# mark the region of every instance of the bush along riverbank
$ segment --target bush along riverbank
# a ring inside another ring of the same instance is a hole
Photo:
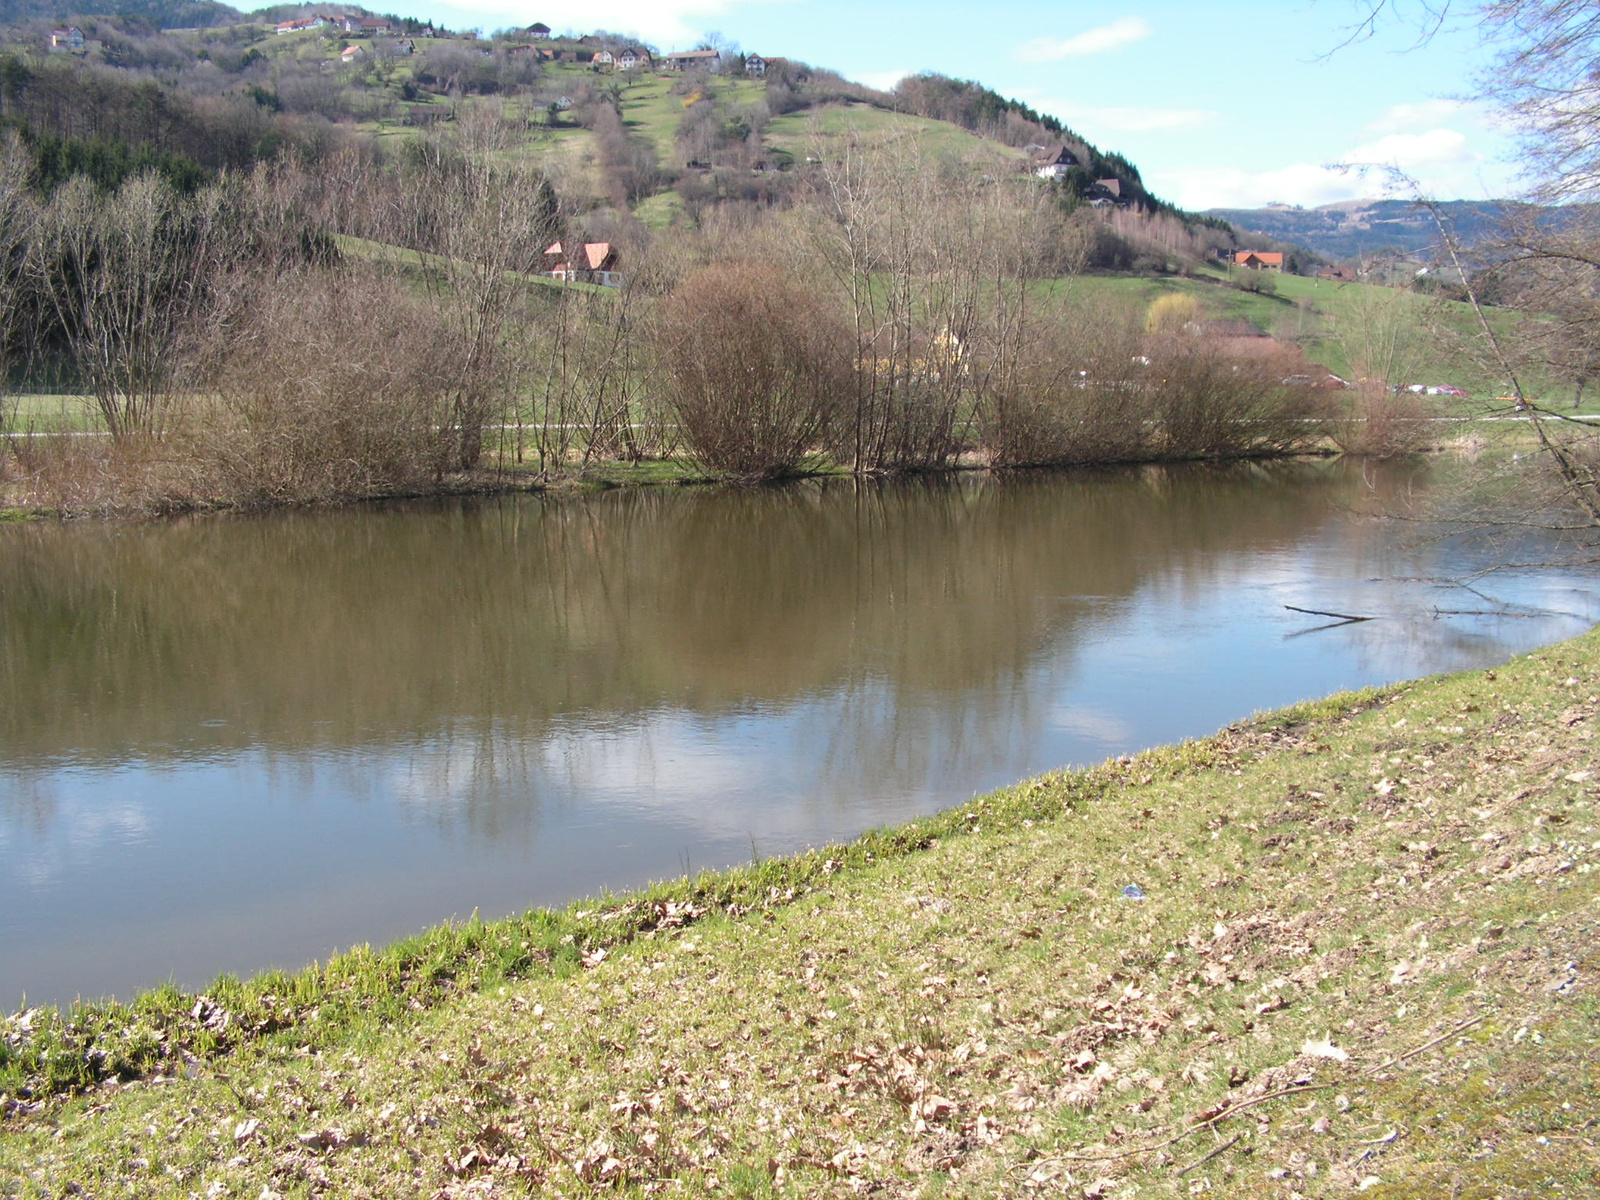
[[[1599,857],[1593,735],[1600,718],[1600,632],[1485,671],[1330,698],[1234,726],[1211,738],[1031,781],[852,844],[507,921],[443,928],[386,951],[359,950],[312,971],[217,985],[204,997],[154,992],[129,1005],[16,1015],[4,1025],[0,1195],[313,1195],[1169,1195],[1226,1189],[1233,1195],[1576,1196],[1600,1189]]]

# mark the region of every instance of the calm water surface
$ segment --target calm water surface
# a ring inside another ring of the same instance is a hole
[[[1553,572],[1493,579],[1486,599],[1425,581],[1481,566],[1484,552],[1358,518],[1355,509],[1428,484],[1425,467],[1364,472],[1337,464],[1296,464],[874,485],[831,482],[771,490],[652,489],[546,501],[518,498],[152,524],[0,527],[0,1006],[98,995],[304,963],[360,941],[388,941],[476,909],[487,917],[821,842],[947,806],[1027,774],[1208,732],[1253,711],[1349,687],[1483,664],[1581,631],[1600,617],[1594,580]],[[1330,628],[1283,605],[1377,615],[1367,623]],[[1436,616],[1435,609],[1494,609],[1540,615]]]

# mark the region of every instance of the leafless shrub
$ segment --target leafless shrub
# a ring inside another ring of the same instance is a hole
[[[1052,309],[1031,313],[1011,370],[996,379],[980,407],[979,438],[989,463],[1002,467],[1061,465],[1141,460],[1150,457],[1151,430],[1146,422],[1145,369],[1138,364],[1141,342],[1130,312],[1127,320],[1077,310]]]
[[[986,394],[981,410],[980,437],[987,459],[997,467],[1233,457],[1281,453],[1309,446],[1322,432],[1317,420],[1324,393],[1283,384],[1300,360],[1293,350],[1270,343],[1254,353],[1177,331],[1147,337],[1136,312],[1121,314],[1067,308],[1030,314],[1027,336],[1019,342],[1018,368]]]
[[[1316,402],[1324,393],[1287,386],[1282,382],[1300,360],[1293,352],[1283,350],[1241,355],[1201,339],[1181,335],[1150,347],[1150,411],[1160,430],[1159,455],[1166,459],[1243,457],[1280,453],[1307,446],[1317,436]]]
[[[526,423],[519,408],[513,436],[513,452],[520,463],[530,451],[537,459],[541,475],[552,475],[573,466],[581,470],[598,458],[654,458],[667,452],[662,423],[648,419],[654,408],[645,402],[637,308],[640,295],[632,286],[599,293],[571,288],[545,304],[521,326],[523,337],[518,348],[520,392],[532,398]]]
[[[849,385],[849,334],[841,318],[815,287],[767,262],[737,261],[710,266],[691,275],[657,311],[652,340],[666,396],[682,428],[690,452],[708,471],[741,478],[773,478],[798,471],[826,440]]]
[[[208,470],[211,489],[218,499],[245,504],[313,501],[361,496],[422,483],[456,464],[456,448],[450,418],[452,397],[463,365],[459,346],[429,306],[405,295],[392,281],[373,271],[309,271],[239,284],[232,293],[235,306],[225,337],[209,357],[210,370],[191,399],[177,437]]]
[[[1432,436],[1428,408],[1424,398],[1404,390],[1397,392],[1379,382],[1368,381],[1341,392],[1326,394],[1335,398],[1336,408],[1325,423],[1327,435],[1343,452],[1354,455],[1386,457],[1413,453],[1427,445]]]

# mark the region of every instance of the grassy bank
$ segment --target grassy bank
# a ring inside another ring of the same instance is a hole
[[[1585,1196],[1600,1187],[1596,798],[1593,735],[1600,704],[1600,632],[1486,671],[1332,698],[1235,726],[1215,737],[1026,783],[857,843],[510,921],[439,929],[401,947],[353,953],[316,970],[75,1014],[73,1030],[39,1013],[6,1025],[0,1124],[0,1195],[280,1195],[1163,1195],[1227,1189],[1232,1195]]]

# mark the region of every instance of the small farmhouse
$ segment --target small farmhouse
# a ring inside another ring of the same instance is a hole
[[[570,282],[584,282],[610,287],[620,286],[622,278],[617,269],[619,259],[615,248],[608,242],[585,243],[573,254],[568,255],[561,242],[554,242],[545,250],[548,276]]]
[[[541,22],[537,22],[529,26],[526,31],[526,35],[531,38],[538,39],[548,39],[551,35],[551,28]]]
[[[616,55],[616,65],[619,70],[630,71],[638,69],[648,69],[652,63],[652,57],[648,51],[641,47],[627,47]]]
[[[1090,206],[1096,208],[1121,207],[1127,203],[1123,195],[1123,185],[1121,180],[1113,177],[1094,181],[1087,189],[1085,196]]]
[[[1284,263],[1284,255],[1280,252],[1254,251],[1239,251],[1234,254],[1234,265],[1249,269],[1282,272]]]
[[[50,33],[50,46],[51,50],[76,51],[83,51],[85,40],[82,32],[76,25],[63,28],[52,29]]]
[[[1081,165],[1077,156],[1063,144],[1043,151],[1034,157],[1033,162],[1034,174],[1041,178],[1055,180],[1062,178],[1070,169]]]
[[[707,70],[714,68],[720,60],[720,53],[713,49],[704,49],[669,54],[664,57],[665,69],[678,71]]]
[[[768,60],[760,55],[748,54],[745,61],[745,70],[748,77],[755,78],[764,78],[768,64]]]

